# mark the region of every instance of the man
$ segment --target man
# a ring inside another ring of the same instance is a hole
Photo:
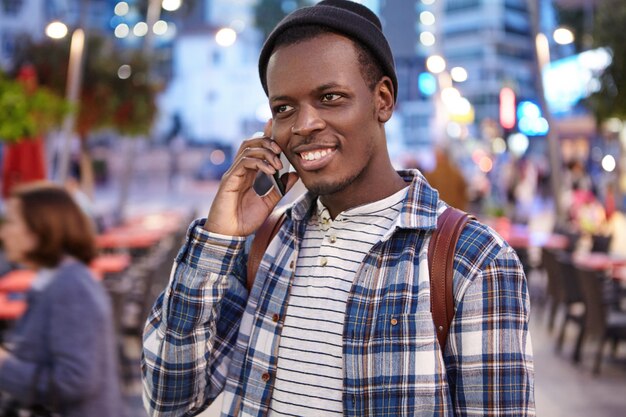
[[[222,415],[233,416],[436,416],[523,416],[534,415],[532,356],[528,331],[529,302],[525,278],[515,252],[493,232],[473,221],[464,230],[456,250],[454,282],[456,312],[444,353],[440,350],[431,316],[427,255],[428,240],[436,226],[437,215],[447,208],[418,171],[394,172],[386,147],[384,125],[392,115],[397,89],[393,58],[377,17],[364,6],[344,0],[325,0],[312,7],[297,10],[283,20],[266,40],[259,61],[260,76],[274,114],[263,135],[244,141],[230,170],[225,174],[206,220],[195,221],[177,258],[171,282],[154,307],[144,334],[144,403],[151,416],[189,416],[197,414],[224,391]],[[286,221],[266,251],[249,295],[246,287],[247,241],[281,200],[277,189],[259,197],[251,187],[258,171],[271,175],[282,166],[278,153],[284,152],[296,171],[283,178],[288,190],[299,177],[309,191],[288,210]]]

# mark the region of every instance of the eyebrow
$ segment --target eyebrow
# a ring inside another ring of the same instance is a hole
[[[333,82],[328,82],[330,83],[323,84],[313,89],[312,93],[317,94],[319,94],[327,90],[340,87],[340,84]],[[277,95],[279,96],[274,96],[270,97],[269,101],[272,102],[278,101],[287,100],[291,99],[291,97],[287,95]]]

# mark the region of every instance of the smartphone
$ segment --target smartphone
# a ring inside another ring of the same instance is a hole
[[[290,167],[290,163],[282,151],[279,156],[281,162],[283,167],[282,169],[276,171],[273,175],[269,176],[270,180],[272,184],[279,192],[283,197],[286,193],[286,189],[285,186],[281,180],[282,175],[289,172]]]
[[[275,187],[282,197],[286,194],[286,190],[284,184],[279,178],[290,170],[291,166],[285,155],[281,152],[279,156],[282,163],[283,168],[277,171],[272,175],[268,175],[262,172],[259,172],[256,177],[253,187],[257,194],[262,196],[271,190],[272,187]]]

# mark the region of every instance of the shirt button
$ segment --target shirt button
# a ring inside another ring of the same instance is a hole
[[[273,314],[272,318],[273,322],[278,322],[279,320],[279,315],[277,314]]]
[[[337,239],[335,235],[331,235],[329,238],[330,243],[334,243],[338,240]]]
[[[320,264],[322,266],[326,266],[328,262],[326,258],[324,256],[322,259],[321,257]]]
[[[391,325],[393,326],[397,325],[398,321],[396,318],[392,318],[390,321]]]
[[[290,269],[293,269],[295,264],[293,260],[291,260],[289,265]]]
[[[268,382],[270,378],[270,374],[266,372],[267,373],[263,373],[261,377],[264,382]]]

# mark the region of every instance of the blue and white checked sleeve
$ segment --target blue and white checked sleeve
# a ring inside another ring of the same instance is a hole
[[[142,358],[143,390],[144,405],[150,416],[158,417],[195,415],[207,407],[223,389],[231,353],[236,341],[240,321],[245,308],[247,293],[245,286],[245,238],[223,236],[207,232],[202,227],[204,220],[196,220],[189,228],[186,242],[177,256],[167,288],[157,299],[145,326]]]
[[[530,304],[526,280],[520,263],[513,249],[504,244],[495,256],[484,267],[476,266],[480,270],[465,290],[457,309],[450,331],[446,353],[447,370],[456,417],[471,416],[507,417],[535,416],[533,365],[532,350],[528,327]]]

